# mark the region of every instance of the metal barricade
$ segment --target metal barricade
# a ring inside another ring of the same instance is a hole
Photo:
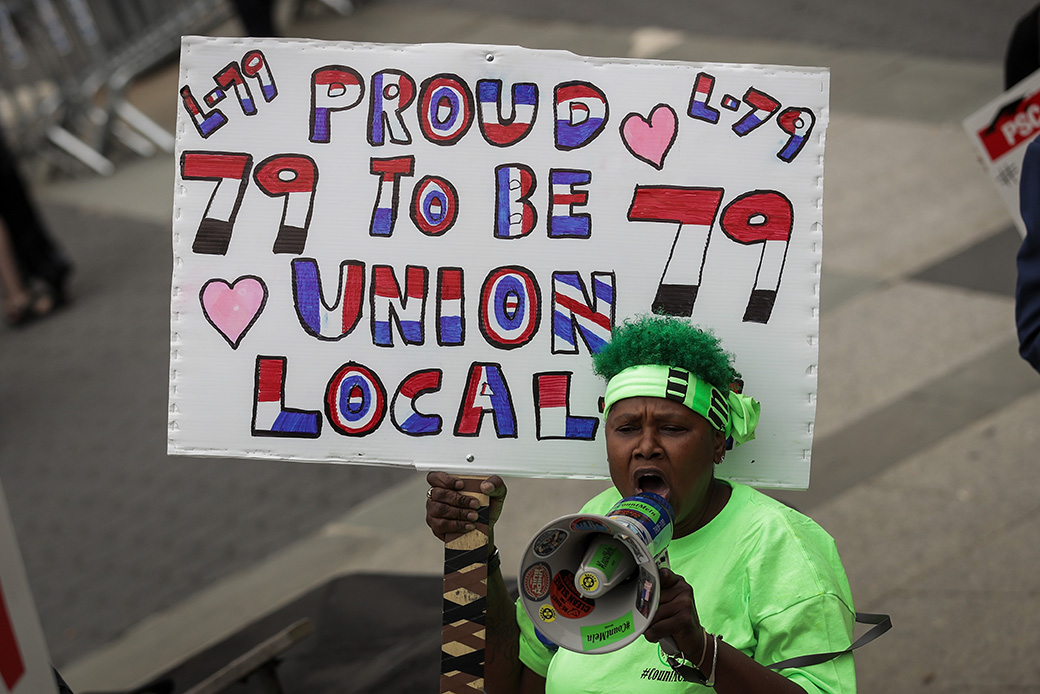
[[[234,15],[231,7],[222,0],[0,0],[0,122],[13,149],[21,155],[43,155],[52,163],[72,173],[86,168],[105,176],[115,169],[110,157],[116,142],[145,157],[160,150],[173,152],[173,136],[126,101],[126,90],[131,81],[177,52],[182,34],[204,33]]]

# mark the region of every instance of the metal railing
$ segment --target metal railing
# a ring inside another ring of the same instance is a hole
[[[0,0],[0,122],[12,149],[22,157],[40,156],[72,174],[85,168],[106,176],[114,171],[111,152],[120,145],[143,157],[161,151],[173,152],[174,137],[127,101],[126,88],[135,78],[177,53],[182,34],[204,33],[235,14],[230,4],[222,0]]]

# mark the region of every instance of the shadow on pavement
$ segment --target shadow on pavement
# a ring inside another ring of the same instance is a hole
[[[256,645],[301,618],[311,619],[316,631],[286,652],[276,672],[286,694],[347,694],[384,691],[399,694],[432,694],[438,691],[440,667],[440,640],[442,576],[372,575],[344,575],[318,588],[179,665],[165,675],[174,682],[174,694],[184,692]],[[230,686],[226,694],[253,694],[270,691],[258,677]]]

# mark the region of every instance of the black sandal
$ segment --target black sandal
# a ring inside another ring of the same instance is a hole
[[[50,315],[55,309],[57,305],[53,296],[49,293],[30,292],[28,301],[16,308],[5,307],[5,315],[7,323],[13,327],[21,327]]]

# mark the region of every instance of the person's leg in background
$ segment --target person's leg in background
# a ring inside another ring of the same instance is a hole
[[[0,218],[6,226],[8,239],[23,283],[30,290],[38,283],[42,283],[56,305],[67,301],[66,284],[72,268],[70,263],[49,235],[18,169],[14,156],[8,149],[0,132]]]
[[[55,308],[55,300],[48,294],[34,293],[24,282],[17,262],[6,226],[0,220],[0,291],[2,291],[2,302],[4,319],[12,326],[20,326],[49,314]]]

